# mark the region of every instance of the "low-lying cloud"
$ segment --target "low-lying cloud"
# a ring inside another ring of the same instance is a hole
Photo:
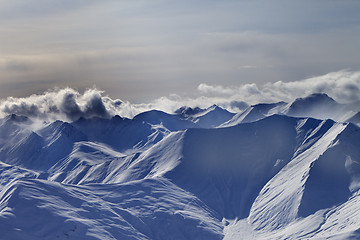
[[[220,85],[211,85],[204,83],[200,84],[197,89],[201,96],[196,98],[186,98],[175,94],[159,98],[149,103],[135,104],[117,99],[112,99],[104,94],[104,92],[95,88],[88,89],[83,94],[71,88],[66,88],[49,90],[39,95],[34,95],[24,98],[18,98],[10,97],[0,101],[0,117],[4,117],[11,114],[16,114],[38,119],[51,120],[58,119],[68,121],[74,121],[81,117],[89,118],[94,117],[109,118],[115,115],[131,118],[139,113],[153,109],[161,110],[170,113],[183,106],[198,107],[205,108],[215,104],[234,112],[238,112],[244,110],[249,105],[264,102],[277,102],[281,101],[290,102],[299,97],[305,97],[313,93],[325,93],[332,97],[337,101],[341,103],[355,102],[360,101],[360,71],[355,71],[341,70],[343,71],[333,72],[322,76],[314,77],[299,81],[267,83],[262,85],[250,84],[245,84],[234,87],[227,87]]]
[[[341,71],[329,73],[325,75],[319,76],[297,81],[287,82],[280,81],[273,83],[268,83],[261,85],[257,85],[253,83],[239,86],[226,87],[219,85],[210,85],[203,83],[198,86],[198,90],[203,94],[207,96],[220,96],[229,98],[233,100],[241,100],[251,104],[262,102],[274,102],[283,101],[288,102],[292,101],[296,98],[308,96],[313,93],[325,93],[340,103],[344,103],[360,101],[360,71],[355,71],[341,70]]]
[[[14,114],[27,116],[33,118],[56,119],[75,120],[81,117],[99,117],[108,118],[113,114],[112,109],[121,104],[121,100],[112,100],[102,96],[103,92],[94,88],[86,91],[82,94],[75,90],[70,88],[65,88],[63,89],[54,89],[46,92],[40,95],[32,95],[26,98],[18,98],[10,97],[0,103],[0,110],[2,115]]]

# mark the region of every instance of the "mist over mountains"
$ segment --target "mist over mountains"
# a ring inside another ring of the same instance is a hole
[[[7,115],[14,114],[42,120],[56,121],[54,120],[74,121],[81,117],[88,118],[97,117],[106,118],[110,118],[117,115],[128,118],[132,118],[140,113],[151,110],[159,110],[171,114],[185,106],[193,108],[200,108],[205,109],[215,105],[235,113],[243,112],[250,105],[255,105],[261,103],[271,103],[282,102],[291,103],[299,98],[305,98],[314,93],[320,93],[325,94],[332,98],[340,104],[352,104],[351,110],[360,111],[359,107],[360,103],[360,72],[347,70],[341,70],[341,71],[329,73],[324,75],[296,81],[286,82],[279,81],[274,83],[267,83],[259,85],[253,83],[227,87],[219,85],[200,84],[197,89],[197,95],[193,96],[184,96],[173,94],[156,99],[147,103],[131,103],[125,100],[115,99],[108,96],[101,90],[94,88],[88,89],[82,93],[77,90],[70,88],[57,88],[49,90],[41,94],[35,94],[28,97],[11,97],[0,100],[0,117],[6,117]]]
[[[81,95],[70,89],[64,89],[30,97],[34,102],[28,102],[24,99],[11,99],[1,105],[3,114],[8,113],[0,121],[0,239],[313,239],[360,239],[360,166],[360,151],[359,106],[355,103],[339,103],[324,93],[316,93],[287,102],[263,103],[248,105],[242,104],[243,110],[232,112],[214,104],[206,108],[183,106],[170,113],[157,110],[142,111],[131,118],[115,114],[122,101],[100,96],[102,92],[92,89]]]

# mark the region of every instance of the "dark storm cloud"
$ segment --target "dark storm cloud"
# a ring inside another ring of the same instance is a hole
[[[71,119],[75,119],[80,117],[82,114],[82,112],[76,101],[76,94],[72,92],[69,91],[64,94],[63,97],[62,101],[60,102],[61,112]]]
[[[5,104],[2,108],[2,112],[6,114],[13,114],[27,116],[32,117],[36,117],[40,115],[39,109],[37,108],[39,107],[34,104],[25,102],[21,101],[23,102],[19,102],[16,104]]]
[[[84,111],[84,115],[89,117],[94,116],[110,117],[110,114],[105,107],[103,99],[99,91],[97,91],[93,89],[94,90],[89,91],[84,94],[86,105],[85,103]],[[118,101],[111,101],[111,103],[115,106],[120,106]]]
[[[35,95],[25,98],[18,98],[10,97],[0,103],[0,110],[3,115],[16,114],[31,117],[49,119],[54,119],[75,120],[81,117],[89,118],[94,117],[108,118],[116,113],[112,112],[121,105],[121,100],[114,100],[101,96],[102,92],[96,89],[90,89],[81,94],[73,89],[69,88],[59,89],[46,92],[40,95]]]

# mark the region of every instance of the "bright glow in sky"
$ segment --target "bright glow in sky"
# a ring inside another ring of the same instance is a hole
[[[81,90],[95,86],[103,90],[112,97],[137,102],[147,101],[173,93],[194,96],[198,93],[197,86],[219,85],[230,88],[249,83],[259,84],[294,81],[345,69],[360,70],[360,1],[355,0],[283,1],[260,1],[237,0],[220,1],[210,0],[205,1],[133,0],[115,1],[76,0],[0,0],[0,98],[11,96],[27,96],[33,93],[39,93],[54,86],[63,87],[67,86]]]

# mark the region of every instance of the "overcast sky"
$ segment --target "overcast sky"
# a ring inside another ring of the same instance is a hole
[[[250,83],[260,84],[296,81],[345,69],[352,71],[360,71],[360,1],[342,0],[261,1],[251,0],[206,1],[134,0],[125,1],[65,0],[0,0],[0,99],[10,96],[23,97],[35,93],[40,93],[55,86],[62,87],[68,86],[82,91],[94,86],[105,91],[110,97],[137,102],[147,101],[174,93],[191,96],[195,96],[203,86],[221,85],[226,89],[235,89],[242,85]]]

